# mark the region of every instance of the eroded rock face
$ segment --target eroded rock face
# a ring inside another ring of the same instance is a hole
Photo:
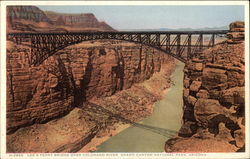
[[[228,38],[227,42],[230,43],[234,44],[241,43],[244,39],[244,26],[245,28],[244,22],[238,21],[233,23],[232,22],[229,26],[230,30],[231,31],[227,34]]]
[[[38,22],[45,22],[52,23],[52,22],[46,15],[46,14],[37,7],[35,6],[8,6],[7,9],[7,18],[10,20],[19,19],[23,19]]]
[[[98,21],[94,14],[90,13],[82,14],[69,14],[50,12],[45,12],[35,6],[7,6],[7,32],[21,32],[19,31],[26,32],[69,32],[73,31],[77,32],[82,31],[116,31],[111,27],[107,23]]]
[[[62,152],[66,153],[79,152],[79,153],[92,151],[96,151],[96,146],[103,142],[106,139],[117,134],[118,133],[128,126],[120,117],[122,117],[130,121],[137,122],[152,114],[153,110],[153,104],[158,100],[163,99],[163,91],[171,86],[170,79],[171,74],[174,69],[175,63],[174,61],[168,61],[167,63],[162,65],[161,71],[156,73],[148,80],[134,84],[131,88],[120,91],[111,96],[107,97],[93,98],[83,104],[83,106],[74,108],[70,113],[63,117],[43,124],[36,124],[18,129],[15,133],[7,135],[6,151],[9,153],[27,153],[36,152],[40,153],[51,152]]]
[[[30,67],[28,59],[29,49],[23,46],[17,46],[8,42],[7,57],[7,129],[8,133],[14,132],[17,128],[29,125],[35,123],[42,123],[55,118],[63,116],[68,113],[76,106],[80,105],[85,101],[95,97],[107,97],[121,90],[129,88],[135,83],[141,82],[151,77],[156,72],[160,71],[162,64],[173,59],[165,55],[147,47],[139,47],[141,46],[125,43],[100,41],[93,43],[85,43],[67,48],[50,57],[39,66],[35,67]]]
[[[213,48],[206,50],[200,55],[189,60],[185,67],[183,99],[184,101],[184,106],[183,125],[179,132],[179,137],[175,139],[171,139],[166,142],[165,150],[168,152],[233,152],[244,149],[245,141],[244,133],[245,129],[244,123],[245,117],[245,91],[244,76],[245,72],[244,47],[244,38],[240,38],[242,33],[244,34],[244,23],[238,22],[230,24],[230,30],[232,34],[240,34],[237,38],[235,37],[231,38],[225,42],[217,45]],[[220,144],[220,148],[214,149],[216,143]]]

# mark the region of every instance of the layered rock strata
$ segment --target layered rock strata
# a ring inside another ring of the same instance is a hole
[[[244,77],[245,71],[244,48],[244,23],[238,22],[230,24],[229,40],[219,44],[190,59],[187,63],[184,70],[184,88],[183,95],[184,105],[183,124],[179,132],[178,137],[167,140],[165,148],[166,152],[233,152],[244,149],[245,139],[245,84]]]
[[[7,32],[21,32],[19,31],[26,32],[65,32],[94,31],[115,31],[113,28],[104,22],[98,21],[94,14],[90,13],[83,14],[69,14],[63,13],[47,12],[41,11],[38,7],[34,6],[7,6]]]
[[[7,9],[7,18],[9,22],[13,22],[12,21],[17,19],[22,20],[20,19],[27,20],[38,22],[46,22],[52,24],[52,22],[46,15],[46,14],[37,7],[35,6],[8,6]]]
[[[230,29],[229,33],[227,35],[228,38],[227,42],[233,44],[241,43],[244,39],[244,26],[245,28],[244,22],[238,21],[237,22],[231,23],[229,27]]]

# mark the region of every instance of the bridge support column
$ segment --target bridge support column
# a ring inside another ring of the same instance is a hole
[[[213,33],[211,38],[212,42],[212,48],[215,44],[215,35]]]
[[[200,36],[200,42],[199,51],[202,51],[203,47],[203,34],[198,35]]]
[[[167,34],[166,37],[166,51],[167,49],[170,53],[170,42],[171,44],[170,39],[170,34]]]
[[[179,33],[177,36],[177,55],[180,55],[180,49],[181,45],[180,47],[181,41],[181,35]]]
[[[160,41],[160,34],[156,34],[156,44],[159,48],[160,44],[161,46]]]
[[[188,44],[187,53],[187,57],[190,57],[191,53],[191,48],[192,50],[191,46],[192,48],[191,44],[192,46],[192,37],[191,39],[192,35],[190,33],[188,36]]]

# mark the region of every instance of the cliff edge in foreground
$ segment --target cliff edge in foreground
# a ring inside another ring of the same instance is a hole
[[[183,124],[179,132],[178,137],[171,139],[166,142],[165,149],[166,152],[227,152],[244,151],[245,139],[245,84],[244,77],[245,71],[244,48],[244,22],[235,22],[230,24],[230,31],[228,34],[228,40],[215,46],[213,48],[206,50],[198,56],[191,59],[187,62],[185,69],[183,98],[184,102]]]

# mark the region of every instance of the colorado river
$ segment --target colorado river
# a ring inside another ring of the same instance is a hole
[[[175,83],[169,88],[164,98],[155,104],[154,110],[152,115],[139,122],[142,125],[146,125],[157,128],[161,128],[163,130],[168,130],[177,131],[181,128],[182,114],[182,110],[183,102],[182,98],[183,90],[183,73],[184,63],[178,63],[175,70],[171,76],[171,80]],[[108,140],[97,147],[97,152],[163,152],[165,143],[169,138],[165,136],[136,126],[130,126],[130,127],[121,132],[115,136],[112,137]]]

